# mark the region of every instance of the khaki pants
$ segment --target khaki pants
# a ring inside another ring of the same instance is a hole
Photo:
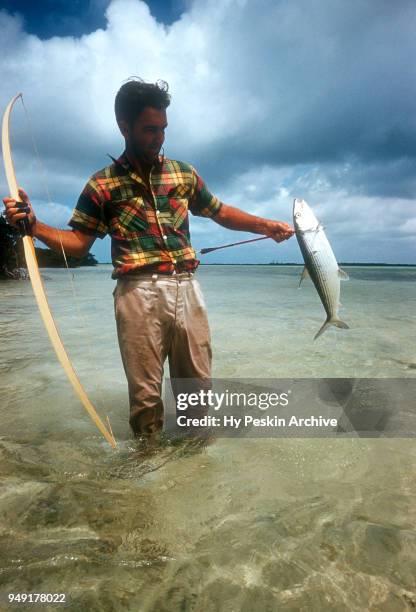
[[[203,296],[198,282],[191,273],[182,273],[174,275],[142,274],[135,277],[127,277],[119,279],[114,293],[114,303],[118,337],[121,355],[128,383],[130,407],[130,425],[135,435],[153,432],[162,429],[164,420],[164,409],[161,397],[164,362],[169,357],[170,378],[188,378],[199,379],[202,387],[210,386],[212,355],[210,333]]]

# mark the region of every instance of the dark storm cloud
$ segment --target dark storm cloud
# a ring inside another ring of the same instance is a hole
[[[379,192],[386,168],[394,182],[388,181],[389,193],[402,194],[401,178],[409,182],[409,161],[416,157],[416,72],[412,58],[416,57],[416,6],[413,1],[383,2],[325,0],[318,3],[305,1],[241,3],[241,10],[235,9],[233,19],[205,17],[213,22],[206,43],[212,49],[211,64],[218,67],[226,77],[222,85],[227,92],[234,90],[235,111],[229,113],[228,118],[231,124],[239,113],[238,108],[249,105],[253,110],[253,118],[245,122],[232,137],[218,138],[204,149],[204,156],[215,167],[215,159],[224,158],[223,173],[227,172],[228,160],[236,160],[232,166],[248,166],[260,163],[279,164],[321,163],[348,160],[359,167],[371,162],[371,171],[361,173],[362,186]],[[201,8],[197,18],[202,19],[210,10]],[[207,103],[220,93],[213,90]]]
[[[37,36],[43,40],[55,36],[74,36],[78,37],[105,26],[104,11],[111,0],[42,0],[42,2],[33,2],[33,0],[2,0],[0,8],[20,17],[24,24],[26,32]]]

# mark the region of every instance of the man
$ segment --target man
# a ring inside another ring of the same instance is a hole
[[[188,213],[211,218],[223,227],[270,236],[278,242],[290,238],[295,231],[286,223],[257,217],[220,202],[210,191],[192,166],[160,155],[167,126],[166,110],[170,103],[167,83],[150,84],[135,79],[127,82],[118,91],[115,102],[116,121],[125,140],[125,151],[117,160],[92,176],[81,194],[69,224],[71,230],[58,230],[36,219],[27,194],[22,190],[18,193],[30,212],[22,212],[14,199],[4,198],[8,222],[15,226],[21,219],[28,218],[33,236],[59,252],[62,244],[67,255],[82,257],[89,251],[96,238],[110,234],[112,243],[113,278],[118,280],[114,293],[116,322],[121,355],[128,382],[130,406],[130,426],[136,436],[161,430],[164,418],[161,391],[164,362],[168,356],[171,379],[196,379],[202,385],[211,378],[211,341],[205,306],[200,288],[194,274],[199,262],[190,241]]]

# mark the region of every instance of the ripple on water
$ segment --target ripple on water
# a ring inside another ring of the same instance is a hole
[[[99,332],[104,320],[114,332],[100,337],[99,354],[104,363],[103,402],[99,402],[99,414],[109,414],[119,446],[114,452],[90,423],[53,360],[47,341],[25,342],[25,357],[21,356],[21,340],[7,334],[7,357],[2,375],[2,434],[0,441],[0,569],[3,588],[14,591],[67,592],[73,611],[164,610],[294,610],[402,610],[415,608],[416,447],[413,440],[286,440],[282,439],[218,440],[208,446],[166,442],[148,448],[129,437],[127,394],[109,306],[112,287],[100,277],[96,283],[92,331]],[[233,268],[230,272],[202,269],[200,277],[209,303],[217,374],[236,376],[343,376],[413,376],[415,361],[411,326],[414,291],[412,282],[369,282],[352,278],[342,297],[352,330],[330,332],[315,343],[311,339],[321,322],[322,308],[311,288],[297,292],[297,281],[282,273]],[[83,343],[75,343],[76,361],[87,387],[96,378]],[[22,295],[31,337],[37,324],[31,297]],[[12,331],[17,296],[10,296],[8,332]],[[78,280],[90,288],[91,272],[83,270]],[[61,284],[59,271],[53,273],[57,302]],[[59,304],[66,318],[65,304]]]

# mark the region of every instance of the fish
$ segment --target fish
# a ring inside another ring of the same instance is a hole
[[[331,326],[345,329],[349,329],[348,325],[338,317],[338,311],[340,304],[340,280],[348,280],[348,274],[339,267],[336,259],[323,227],[306,201],[295,197],[293,205],[293,222],[296,236],[305,264],[299,283],[299,287],[303,280],[309,276],[313,282],[327,315],[326,320],[314,337],[314,341]]]

